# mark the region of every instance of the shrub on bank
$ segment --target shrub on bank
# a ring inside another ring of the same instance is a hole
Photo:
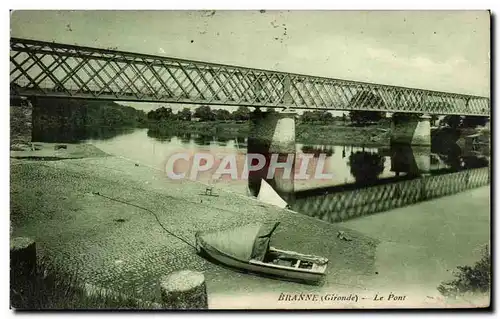
[[[482,294],[490,292],[491,287],[491,260],[489,246],[487,245],[483,250],[482,258],[472,266],[457,266],[458,271],[454,274],[456,278],[452,280],[444,282],[438,286],[438,290],[443,296],[450,297],[454,297],[468,293],[478,293]]]

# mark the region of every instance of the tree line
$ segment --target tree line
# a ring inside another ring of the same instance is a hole
[[[39,97],[33,107],[32,116],[32,137],[34,141],[47,142],[74,142],[91,138],[105,139],[113,137],[128,129],[141,126],[147,123],[145,112],[136,109],[132,107],[123,105],[110,101],[103,101],[63,98],[59,98]]]
[[[441,126],[445,126],[456,129],[463,128],[474,128],[478,126],[483,126],[487,124],[488,118],[483,116],[470,116],[450,115],[446,115],[440,123]]]
[[[40,97],[37,101],[33,109],[33,119],[34,125],[42,125],[67,127],[68,126],[74,127],[85,126],[117,127],[124,126],[134,126],[145,123],[146,114],[142,111],[129,106],[123,105],[110,101],[103,101],[76,99]]]
[[[245,106],[240,106],[237,110],[230,112],[225,109],[220,109],[212,110],[211,106],[203,105],[198,107],[192,112],[190,108],[185,107],[177,113],[173,113],[172,109],[167,107],[161,107],[147,113],[148,120],[155,121],[190,121],[194,119],[201,121],[228,121],[232,120],[239,121],[246,121],[250,119],[250,114],[251,112],[249,108]]]
[[[186,107],[175,114],[171,108],[167,107],[163,107],[147,112],[147,118],[151,121],[190,121],[194,119],[198,121],[248,121],[252,112],[257,113],[262,111],[258,108],[252,111],[247,106],[240,106],[237,110],[230,112],[225,109],[217,109],[213,110],[210,106],[203,105],[198,107],[193,111]],[[330,112],[326,111],[315,110],[313,111],[304,111],[298,118],[299,122],[306,123],[326,123],[334,121],[335,117]],[[375,115],[371,113],[383,113],[381,112],[373,112],[351,111],[349,118],[361,123],[365,123],[369,121],[379,121],[383,116],[379,114]],[[276,112],[274,108],[267,108],[266,113]],[[340,118],[347,122],[348,116],[344,115]]]

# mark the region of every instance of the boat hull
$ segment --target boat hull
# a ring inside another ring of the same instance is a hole
[[[298,270],[279,268],[242,261],[227,255],[223,254],[218,251],[202,246],[198,244],[197,247],[198,252],[202,255],[206,255],[212,259],[230,267],[246,271],[271,277],[278,277],[278,278],[307,283],[312,283],[316,284],[324,278],[324,273],[308,272]]]

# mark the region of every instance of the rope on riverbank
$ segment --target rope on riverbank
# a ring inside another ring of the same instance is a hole
[[[155,218],[157,222],[164,231],[182,241],[196,250],[196,247],[185,239],[177,235],[165,228],[159,219],[155,212],[147,208],[131,203],[99,193],[100,192],[93,192],[94,195],[97,195],[107,199],[138,208],[146,211],[152,214]]]
[[[114,201],[127,205],[135,207],[146,211],[154,216],[157,221],[164,231],[182,241],[186,244],[196,249],[192,244],[168,230],[162,225],[157,215],[152,211],[147,208],[140,206],[130,202],[115,198],[102,194],[98,192],[92,192],[92,194]],[[71,167],[72,166],[83,167],[81,168],[88,169],[92,167],[88,164],[83,164],[78,161],[69,160],[65,160],[64,164]],[[78,178],[89,178],[81,172],[73,171],[71,168],[65,167],[65,174]],[[367,291],[370,290],[361,286],[340,282],[328,280],[329,284],[341,285],[347,287],[362,289]],[[50,169],[56,169],[56,164],[48,162],[36,162],[36,164]],[[124,172],[121,170],[117,169],[110,166],[101,166],[107,169],[111,169],[118,172]],[[210,263],[210,265],[220,268],[226,269],[228,268],[216,263]],[[315,221],[327,224],[330,224],[327,222],[322,220],[314,219]],[[224,209],[225,208],[213,207],[225,211],[232,212],[232,210]],[[185,201],[185,199],[171,197],[172,199],[181,201]],[[305,215],[303,216],[312,220],[313,218]],[[189,201],[190,202],[199,204],[199,202]],[[25,164],[33,164],[33,162],[28,162]],[[207,260],[203,258],[204,262],[208,262]]]

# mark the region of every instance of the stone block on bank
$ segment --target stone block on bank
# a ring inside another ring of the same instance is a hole
[[[34,274],[36,267],[37,258],[36,255],[36,244],[34,240],[30,238],[24,237],[17,237],[10,240],[10,263],[11,281],[13,280],[26,278]]]
[[[208,307],[207,293],[204,275],[202,273],[188,270],[183,270],[181,271],[176,271],[166,276],[160,277],[160,287],[162,302],[167,309],[207,309]]]

